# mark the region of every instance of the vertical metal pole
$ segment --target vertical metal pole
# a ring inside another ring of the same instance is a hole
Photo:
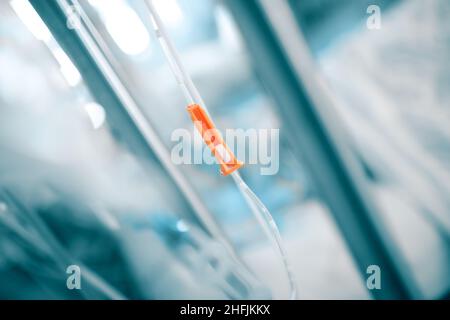
[[[328,119],[333,108],[331,104],[323,105],[325,99],[315,99],[324,92],[313,92],[314,88],[318,88],[317,74],[295,68],[296,64],[313,64],[307,59],[308,53],[298,52],[295,62],[287,47],[291,43],[283,42],[274,25],[269,19],[270,12],[265,11],[259,0],[225,0],[224,2],[232,12],[240,28],[249,50],[255,67],[265,85],[276,100],[283,123],[284,134],[290,139],[294,153],[304,161],[312,176],[321,195],[329,207],[352,253],[360,272],[365,282],[367,266],[376,265],[381,268],[381,290],[370,290],[373,297],[379,299],[412,299],[422,297],[401,253],[392,240],[370,196],[363,173],[349,147],[337,118]],[[299,31],[297,30],[284,30],[286,38],[294,42]],[[277,0],[274,4],[281,5],[285,0]]]

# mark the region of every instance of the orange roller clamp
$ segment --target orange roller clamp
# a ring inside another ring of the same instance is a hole
[[[199,131],[204,141],[211,150],[221,166],[221,174],[225,176],[230,174],[244,165],[242,162],[238,161],[232,152],[225,143],[219,131],[215,127],[213,123],[203,108],[197,104],[189,105],[187,109],[198,131]]]

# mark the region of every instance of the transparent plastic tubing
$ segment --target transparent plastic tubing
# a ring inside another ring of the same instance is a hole
[[[248,186],[237,171],[233,171],[231,175],[235,183],[258,222],[271,242],[275,250],[279,255],[285,270],[289,285],[289,299],[297,299],[297,292],[294,275],[291,270],[287,257],[286,251],[283,245],[280,233],[276,224],[269,211],[262,202]],[[209,114],[208,110],[199,93],[185,69],[180,59],[176,49],[172,43],[156,10],[153,5],[152,0],[144,0],[149,10],[154,31],[173,74],[182,91],[188,105],[198,104]]]

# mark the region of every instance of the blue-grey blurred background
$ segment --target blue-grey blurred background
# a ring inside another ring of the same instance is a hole
[[[55,30],[51,14],[39,17],[35,1],[9,0],[0,2],[0,299],[286,299],[288,287],[281,263],[230,177],[221,177],[216,165],[175,165],[170,163],[171,135],[176,128],[193,129],[181,94],[154,35],[143,0],[107,0],[48,1],[56,6],[66,4],[90,28],[83,41],[92,40],[121,86],[107,90],[92,78],[102,70],[96,67],[95,52],[77,53],[72,42],[61,42],[75,32],[70,24]],[[450,1],[442,0],[337,1],[333,0],[271,0],[287,8],[299,33],[289,35],[306,42],[312,61],[298,60],[298,64],[312,63],[325,91],[335,102],[324,110],[336,116],[334,123],[348,133],[346,142],[358,156],[370,190],[365,190],[399,253],[403,257],[422,298],[441,299],[450,293],[450,62]],[[240,173],[271,211],[281,231],[297,283],[299,299],[371,299],[371,295],[349,247],[307,165],[298,156],[290,139],[293,133],[280,114],[278,102],[260,73],[266,66],[255,59],[239,22],[226,0],[154,0],[156,7],[219,128],[280,129],[279,170],[275,175],[260,175],[260,165],[246,165]],[[125,108],[131,105],[140,109],[151,132],[137,137]],[[82,290],[68,290],[67,283],[69,265],[80,266]],[[367,8],[375,3],[381,11],[381,30],[369,29]]]

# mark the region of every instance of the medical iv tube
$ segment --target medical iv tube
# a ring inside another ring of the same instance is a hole
[[[187,109],[196,127],[202,136],[205,142],[211,149],[221,166],[221,174],[225,176],[230,174],[258,222],[281,258],[288,279],[290,291],[289,298],[296,299],[297,293],[294,276],[291,270],[278,228],[270,213],[263,203],[253,192],[244,181],[237,170],[244,164],[237,160],[222,138],[222,137],[214,125],[209,115],[207,108],[202,99],[199,93],[185,69],[178,54],[167,33],[161,19],[153,5],[152,0],[144,0],[150,12],[153,27],[157,38],[162,48],[164,54],[177,82],[181,89],[188,105]]]

